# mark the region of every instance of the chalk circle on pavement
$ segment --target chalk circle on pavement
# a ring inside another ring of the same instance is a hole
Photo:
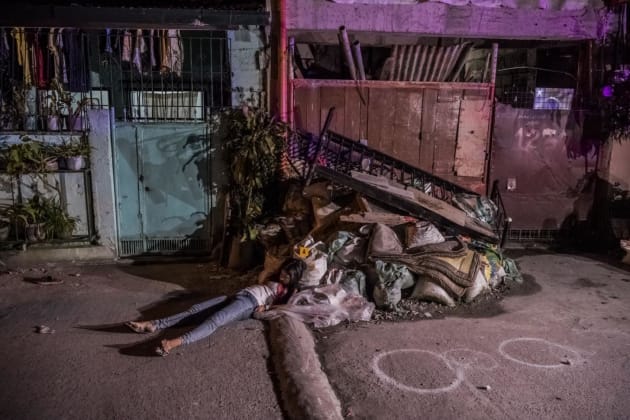
[[[372,364],[372,368],[374,372],[380,379],[389,384],[402,390],[419,394],[434,394],[452,391],[458,387],[462,382],[464,378],[464,372],[462,368],[457,365],[454,369],[448,359],[441,355],[427,350],[417,349],[397,349],[388,351],[382,352],[374,356]],[[380,364],[383,359],[396,355],[405,353],[423,353],[439,359],[443,362],[446,367],[454,374],[455,378],[449,385],[443,387],[433,388],[423,388],[413,387],[402,383],[393,378],[381,369]]]
[[[497,362],[490,354],[480,351],[473,350],[465,348],[457,348],[445,352],[444,357],[449,360],[449,364],[459,366],[466,369],[493,370],[499,366]]]
[[[570,359],[575,362],[581,361],[582,358],[578,352],[569,347],[540,338],[530,337],[519,337],[503,341],[499,346],[498,351],[503,357],[514,362],[531,367],[540,368],[557,368],[566,367],[567,365],[566,361]],[[552,348],[562,350],[563,356],[558,358],[558,363],[554,363],[546,364],[529,362],[518,358],[511,354],[506,347],[518,343],[540,343]],[[573,356],[574,357],[569,357],[569,353]],[[564,359],[565,363],[561,363]]]

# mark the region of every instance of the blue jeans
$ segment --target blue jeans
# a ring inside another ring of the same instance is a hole
[[[218,328],[234,321],[249,319],[258,305],[254,297],[246,292],[239,292],[229,304],[210,315],[197,327],[181,336],[183,344],[189,344],[204,338],[210,335]],[[180,323],[188,318],[197,316],[223,303],[227,300],[227,296],[221,296],[193,305],[189,310],[164,318],[152,321],[158,331]]]

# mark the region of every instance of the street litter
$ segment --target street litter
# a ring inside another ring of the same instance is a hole
[[[285,314],[318,327],[329,326],[345,321],[370,320],[375,309],[398,313],[403,299],[438,303],[450,307],[472,302],[508,282],[523,282],[515,262],[504,256],[501,247],[511,219],[507,216],[497,189],[488,198],[330,131],[324,126],[323,136],[295,135],[286,156],[291,168],[284,176],[290,180],[281,213],[270,217],[261,225],[259,237],[265,249],[265,266],[258,279],[262,282],[288,257],[303,260],[306,267],[298,284],[299,291],[284,304],[256,316],[265,320]],[[431,319],[431,312],[409,311]]]
[[[55,332],[55,330],[50,327],[44,325],[40,325],[35,327],[35,332],[41,334],[54,334]]]
[[[45,276],[39,277],[23,277],[24,281],[40,285],[55,285],[62,284],[64,281],[60,279],[55,278],[49,275]]]

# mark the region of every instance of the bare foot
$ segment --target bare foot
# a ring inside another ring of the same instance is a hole
[[[158,355],[165,356],[169,354],[171,350],[175,349],[183,344],[183,340],[182,339],[178,337],[171,340],[167,340],[167,339],[161,341],[161,345],[160,346],[156,348],[156,352]]]
[[[140,333],[152,333],[156,331],[156,328],[152,321],[130,321],[125,323],[126,326],[135,332]]]

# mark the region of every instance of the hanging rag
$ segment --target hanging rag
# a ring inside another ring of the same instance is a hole
[[[34,58],[35,78],[37,87],[43,89],[47,87],[46,73],[44,56],[40,41],[40,34],[38,30],[34,37],[33,52]]]
[[[67,58],[67,70],[69,89],[72,91],[86,92],[88,86],[88,82],[86,56],[83,52],[84,50],[83,39],[79,30],[77,29],[66,29],[64,32],[64,51]]]
[[[65,55],[65,51],[66,47],[64,43],[63,37],[63,33],[64,29],[62,28],[57,32],[56,39],[56,47],[59,55],[60,67],[60,81],[64,83],[68,83],[67,64],[67,60]]]
[[[181,77],[183,65],[183,49],[180,31],[171,29],[167,30],[164,30],[161,41],[161,51],[162,55],[161,72],[166,73],[171,72],[175,74],[179,77]]]
[[[150,60],[150,64],[152,70],[157,64],[155,54],[154,38],[156,35],[156,31],[152,28],[149,33],[149,42]]]
[[[125,30],[123,35],[122,54],[122,61],[129,62],[131,61],[132,41],[131,31]]]
[[[133,52],[133,63],[137,69],[139,73],[142,73],[142,54],[146,52],[147,50],[146,44],[144,39],[143,34],[141,29],[137,29],[136,34],[134,47]]]
[[[49,53],[52,57],[53,65],[53,72],[54,74],[53,79],[59,81],[61,74],[61,67],[59,53],[56,44],[55,40],[56,38],[55,33],[55,29],[51,28],[49,32],[48,39],[48,47]]]
[[[22,67],[23,75],[23,80],[24,86],[30,86],[32,83],[31,67],[30,62],[30,57],[26,40],[24,28],[14,28],[11,33],[12,37],[15,39],[18,59],[18,64]]]
[[[113,50],[111,42],[111,29],[107,28],[106,29],[105,49],[105,52],[110,54],[113,53]]]

